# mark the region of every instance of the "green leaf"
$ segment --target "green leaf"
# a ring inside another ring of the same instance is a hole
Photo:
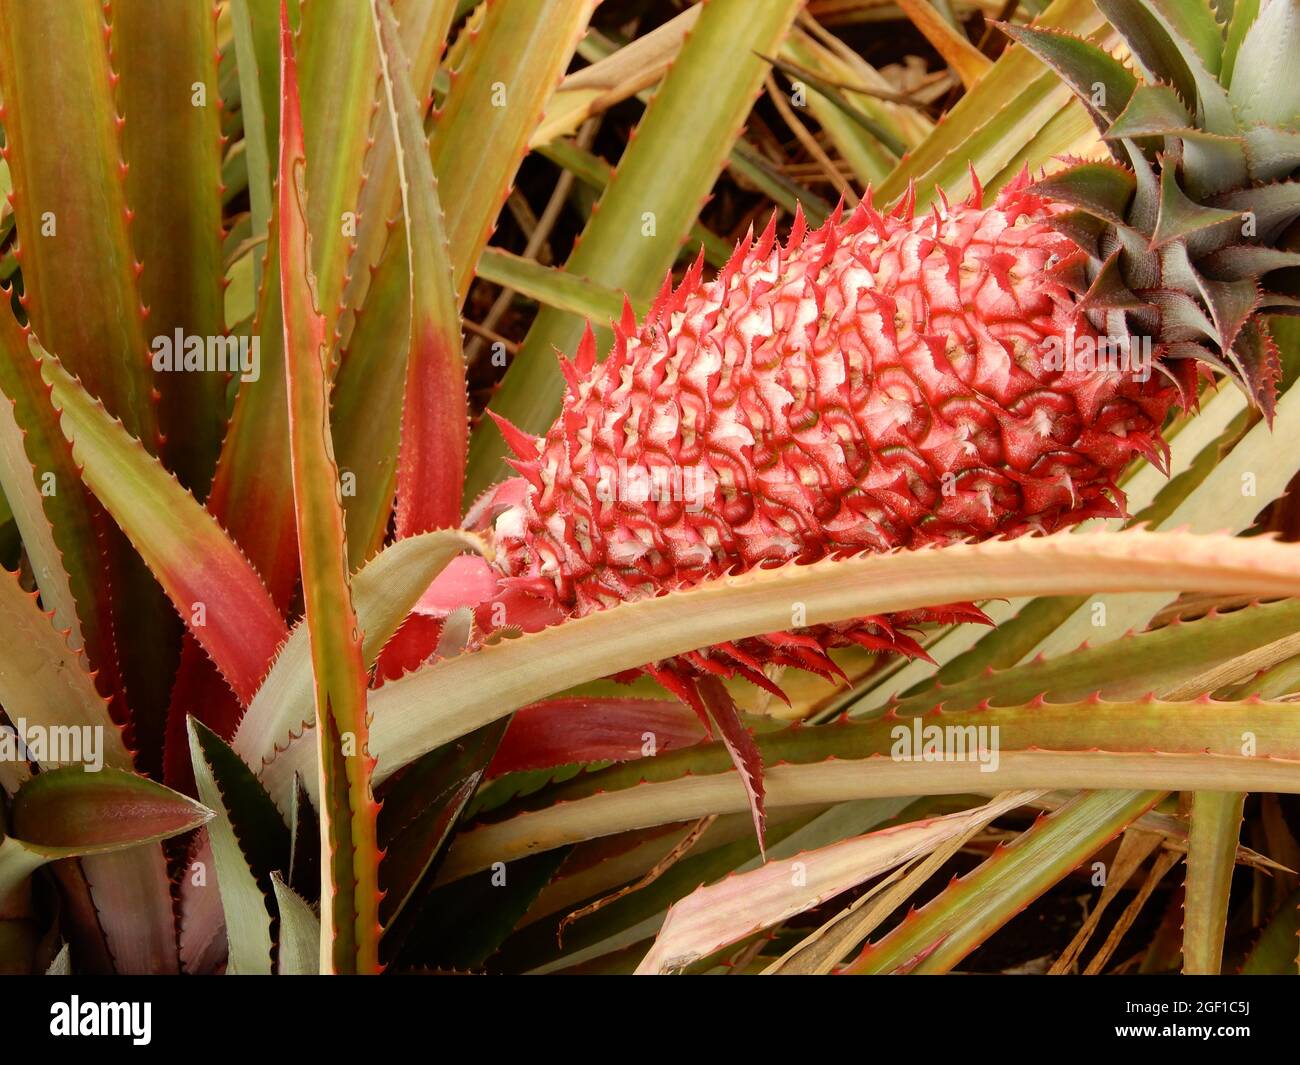
[[[1220,974],[1232,877],[1235,867],[1245,794],[1241,792],[1197,791],[1192,796],[1184,909],[1183,970],[1185,974]]]
[[[299,895],[286,885],[278,873],[272,873],[272,883],[280,919],[277,970],[277,975],[317,975],[320,971],[320,920],[308,903]]]
[[[1197,87],[1181,45],[1190,49],[1185,41],[1175,42],[1144,0],[1096,0],[1097,7],[1123,38],[1148,82],[1167,82],[1173,84],[1183,101],[1190,107],[1197,105]]]
[[[1077,206],[1098,217],[1115,224],[1125,224],[1128,206],[1134,194],[1136,183],[1133,174],[1120,167],[1105,163],[1081,163],[1041,179],[1032,186],[1033,190],[1042,195]]]
[[[371,136],[378,68],[377,46],[366,3],[303,3],[295,47],[300,70],[305,169],[302,179],[307,192],[306,224],[312,236],[310,264],[317,287],[317,307],[324,320],[326,337],[332,337],[338,320],[353,238],[345,214],[357,211]],[[285,135],[281,116],[281,142]]]
[[[1285,131],[1268,127],[1253,127],[1243,132],[1250,175],[1255,182],[1268,182],[1284,178],[1300,167],[1300,132]]]
[[[443,886],[433,893],[421,912],[419,921],[407,946],[407,955],[422,960],[432,958],[439,966],[456,969],[479,968],[493,955],[540,893],[552,879],[567,855],[566,849],[557,850],[523,859],[481,877]],[[492,906],[483,906],[484,892],[491,892]]]
[[[94,0],[45,5],[6,0],[0,7],[0,94],[4,101],[5,152],[11,173],[26,312],[36,334],[150,453],[157,453],[160,441],[152,369],[128,208],[103,6]],[[128,689],[142,767],[158,767],[168,686],[179,630],[159,589],[116,529],[101,528],[113,593],[103,625],[134,637],[95,650],[112,649],[119,662],[95,661],[103,679],[125,704]],[[75,298],[75,314],[68,311],[68,298]]]
[[[1165,85],[1139,85],[1132,94],[1125,108],[1103,132],[1103,136],[1108,139],[1134,138],[1182,133],[1195,128],[1194,121],[1173,89]]]
[[[1026,164],[1036,170],[1055,156],[1071,151],[1081,132],[1085,132],[1093,126],[1082,105],[1056,74],[1043,68],[1041,61],[1025,48],[1009,48],[971,91],[966,93],[920,145],[916,146],[877,190],[879,203],[894,202],[914,182],[918,208],[927,207],[941,187],[952,200],[972,192],[969,175],[972,167],[987,190],[994,191]],[[1062,31],[1095,40],[1109,30],[1092,0],[1055,0],[1036,21],[1036,28]],[[1084,121],[1079,133],[1058,121],[1062,111],[1073,111]]]
[[[1172,166],[1164,166],[1160,175],[1160,198],[1159,215],[1150,245],[1153,250],[1175,240],[1182,240],[1219,224],[1236,221],[1239,216],[1238,212],[1210,207],[1202,205],[1189,198],[1179,187],[1175,170]]]
[[[424,756],[399,775],[384,795],[379,825],[385,857],[380,873],[385,894],[380,913],[385,926],[385,952],[391,955],[411,931],[423,902],[433,886],[433,873],[455,826],[482,779],[483,773],[505,730],[505,722],[496,722],[462,739]]]
[[[1219,198],[1216,205],[1239,213],[1252,212],[1257,236],[1262,242],[1275,242],[1285,228],[1300,215],[1300,182],[1279,182],[1274,184],[1234,191]]]
[[[106,632],[105,574],[96,536],[96,521],[69,446],[59,427],[57,414],[49,404],[37,361],[28,350],[27,337],[7,309],[0,309],[0,486],[18,528],[44,604],[59,631],[68,631],[70,647],[85,650],[95,662],[112,662],[111,632]],[[84,629],[78,613],[80,608],[88,620]],[[53,484],[54,492],[42,492],[42,485]]]
[[[1075,869],[1092,854],[1149,809],[1161,797],[1158,791],[1102,791],[1081,795],[987,858],[975,871],[951,883],[943,892],[890,933],[868,947],[845,971],[855,974],[895,972],[946,973],[1014,916]]]
[[[807,82],[819,90],[808,97],[808,107],[863,186],[874,185],[888,175],[902,155],[933,125],[918,111],[838,87],[831,83],[851,84],[869,81],[869,85],[888,91],[889,83],[862,60],[851,65],[848,56],[838,55],[797,26],[787,38],[783,50],[785,56],[797,64],[796,69],[817,79]],[[733,161],[742,145],[733,151]],[[800,72],[791,75],[799,81]]]
[[[132,210],[131,239],[141,265],[140,296],[150,313],[145,324],[155,353],[164,339],[179,371],[184,345],[173,345],[174,336],[196,337],[209,343],[224,334],[221,174],[221,102],[218,95],[216,24],[213,10],[201,3],[159,5],[148,0],[116,0],[109,9],[118,112],[122,115],[122,155],[128,167],[125,185],[127,203]],[[156,377],[164,459],[185,486],[202,498],[208,490],[226,425],[226,377],[222,372],[163,372]]]
[[[252,850],[261,849],[263,864],[275,843],[284,845],[280,853],[287,854],[287,833],[276,811],[247,768],[218,737],[191,717],[187,721],[189,749],[199,796],[216,814],[208,827],[229,948],[227,972],[235,975],[270,974],[272,957],[271,914],[267,906],[267,888],[253,863]],[[257,848],[250,841],[272,839],[271,845]]]
[[[1108,125],[1116,121],[1125,109],[1138,86],[1137,80],[1125,66],[1107,52],[1085,40],[1071,35],[1036,28],[999,24],[1003,32],[1022,45],[1058,73],[1084,105],[1100,130],[1105,131]]]
[[[892,718],[817,727],[789,728],[756,736],[765,765],[766,805],[770,813],[794,806],[896,796],[956,794],[998,788],[1048,788],[1198,790],[1290,790],[1297,787],[1294,763],[1300,751],[1300,722],[1289,703],[1170,702],[1140,699],[1114,702],[1042,703],[937,714],[900,722]],[[449,881],[535,851],[650,826],[748,810],[747,795],[722,744],[713,742],[587,773],[520,800],[456,837],[439,877]],[[987,747],[996,747],[996,772],[990,758],[971,757],[982,725]],[[1257,755],[1241,754],[1241,735],[1247,729],[1257,736]],[[943,758],[899,757],[922,749],[932,742]],[[953,726],[927,735],[926,727]]]
[[[255,63],[257,92],[264,129],[263,141],[267,148],[266,168],[268,190],[274,174],[273,170],[278,151],[279,97],[279,0],[233,0],[233,4],[247,8],[252,59]],[[300,0],[287,0],[291,24],[297,26],[301,22]],[[240,70],[241,110],[246,119],[251,113],[248,108],[255,105],[243,99],[244,72]],[[237,63],[244,63],[243,52],[236,41]],[[244,137],[247,142],[249,134],[245,127]],[[232,5],[232,30],[234,9]]]
[[[785,177],[779,168],[751,149],[747,149],[743,140],[737,143],[729,158],[729,165],[746,179],[754,183],[758,190],[792,213],[802,204],[809,219],[818,218],[824,221],[832,209],[821,198],[804,186]],[[590,188],[603,193],[615,171],[606,161],[571,141],[557,140],[538,147],[536,152],[572,174]],[[691,226],[687,246],[697,243],[704,247],[707,262],[720,269],[729,259],[734,246],[731,242],[715,234],[697,221]],[[489,246],[480,258],[479,271],[486,257],[504,253]]]
[[[1300,84],[1294,76],[1295,55],[1300,54],[1300,9],[1285,0],[1274,0],[1264,5],[1242,39],[1233,64],[1229,98],[1243,124],[1257,124],[1295,129],[1300,115]],[[1234,17],[1233,32],[1238,32],[1240,23]]]
[[[454,79],[430,139],[431,158],[443,203],[455,206],[448,219],[448,234],[458,299],[463,303],[478,258],[495,224],[499,210],[533,132],[561,75],[565,71],[594,9],[594,0],[556,0],[548,5],[488,5],[485,16]]]
[[[480,278],[511,289],[548,307],[601,322],[617,320],[622,312],[625,294],[588,278],[578,276],[568,271],[546,266],[499,249],[487,248],[479,260],[477,273]],[[633,301],[634,310],[641,315],[649,308],[648,300]]]
[[[1224,614],[1215,613],[1199,619],[1146,632],[1131,633],[1109,642],[1083,646],[1048,659],[1040,657],[998,672],[976,674],[954,683],[933,683],[889,706],[900,717],[926,713],[941,704],[946,711],[974,709],[984,702],[1005,706],[1028,702],[1040,695],[1052,700],[1083,699],[1096,692],[1109,699],[1136,698],[1149,693],[1169,690],[1189,675],[1194,677],[1300,629],[1300,604],[1287,602],[1254,606]],[[864,709],[870,707],[870,699],[863,699]]]
[[[250,0],[232,0],[229,9],[237,61],[244,140],[244,157],[248,180],[250,207],[250,237],[266,240],[272,208],[270,151],[269,143],[276,130],[267,122],[278,123],[278,108],[273,108],[269,116],[264,105],[264,83],[278,81],[271,71],[259,68],[258,40],[255,36],[255,25],[250,8]],[[262,283],[262,260],[255,256],[253,263],[253,290],[258,292]]]
[[[1219,73],[1224,42],[1223,33],[1210,0],[1139,0],[1159,17],[1169,33],[1189,45],[1209,73],[1215,75]]]
[[[373,143],[367,152],[367,177],[358,202],[355,243],[349,264],[338,331],[341,348],[346,348],[352,335],[356,314],[368,299],[373,269],[377,267],[390,242],[391,222],[401,208],[396,142],[381,109],[373,130]],[[406,0],[394,10],[399,22],[398,35],[402,50],[410,62],[410,83],[422,116],[433,91],[435,74],[454,15],[455,0]],[[382,83],[377,92],[383,98]]]
[[[321,881],[320,870],[320,827],[319,820],[303,782],[299,778],[295,783],[289,820],[291,843],[288,876],[288,881],[295,891],[307,898],[318,899]]]
[[[1241,975],[1297,975],[1297,937],[1300,933],[1300,892],[1296,892],[1287,898],[1262,933],[1247,957],[1241,969]]]
[[[1237,57],[1246,35],[1258,17],[1260,0],[1234,0],[1227,28],[1220,72],[1220,80],[1226,86],[1231,86]]]
[[[769,62],[784,73],[793,82],[805,83],[814,90],[813,100],[821,100],[831,105],[830,109],[810,107],[819,124],[829,133],[828,124],[837,131],[836,141],[847,140],[842,124],[836,118],[844,118],[861,133],[866,134],[885,150],[885,159],[873,167],[866,183],[883,178],[902,155],[906,152],[907,146],[900,136],[883,126],[853,103],[837,87],[807,68],[778,58],[770,58]]]
[[[1197,267],[1200,272],[1212,280],[1224,281],[1239,280],[1257,277],[1272,270],[1300,266],[1300,251],[1290,251],[1251,244],[1229,245],[1198,261]]]

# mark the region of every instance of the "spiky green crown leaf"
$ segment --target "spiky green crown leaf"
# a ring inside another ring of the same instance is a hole
[[[1078,163],[1039,182],[1038,190],[1078,208],[1059,216],[1057,226],[1080,246],[1080,256],[1058,266],[1062,279],[1082,295],[1096,326],[1113,336],[1151,337],[1164,370],[1190,390],[1196,364],[1209,364],[1231,377],[1271,421],[1281,364],[1264,316],[1298,313],[1300,290],[1293,270],[1300,262],[1292,229],[1300,210],[1300,87],[1283,73],[1300,40],[1300,0],[1265,0],[1257,5],[1239,5],[1228,25],[1219,24],[1206,0],[1096,0],[1100,9],[1123,39],[1141,76],[1094,43],[1056,31],[1003,25],[1004,31],[1051,67],[1080,98],[1110,148],[1114,163]]]

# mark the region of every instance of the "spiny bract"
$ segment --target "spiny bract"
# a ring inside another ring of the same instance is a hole
[[[984,207],[978,189],[968,202],[913,215],[910,197],[887,215],[864,203],[809,234],[800,216],[783,246],[771,226],[756,244],[747,239],[714,281],[704,283],[699,260],[675,292],[667,285],[640,327],[625,312],[608,359],[596,366],[594,337],[588,332],[573,364],[564,363],[569,385],[562,415],[539,442],[503,424],[528,488],[495,517],[494,534],[506,583],[576,615],[732,571],[851,553],[1058,529],[1088,517],[1122,512],[1116,478],[1135,452],[1160,461],[1159,426],[1179,390],[1149,362],[1135,371],[1062,356],[1098,339],[1079,299],[1053,272],[1079,249],[1050,225],[1060,208],[1032,191],[1024,174]],[[775,634],[685,657],[697,670],[754,675],[765,661],[833,671],[821,650],[850,643],[917,654],[919,647],[897,627],[915,615]]]

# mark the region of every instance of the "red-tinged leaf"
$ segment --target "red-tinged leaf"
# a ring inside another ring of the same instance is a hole
[[[63,634],[55,629],[49,616],[37,603],[35,594],[24,591],[16,574],[0,569],[0,629],[5,635],[0,650],[0,705],[8,708],[15,725],[21,722],[46,731],[60,726],[99,737],[96,749],[73,752],[83,757],[64,760],[53,756],[53,750],[37,758],[43,769],[89,759],[119,770],[132,769],[132,760],[119,727],[111,720],[107,699],[97,691],[83,653],[72,648]]]
[[[354,476],[354,489],[344,500],[351,568],[355,571],[379,550],[388,535],[396,490],[397,462],[401,441],[405,389],[405,359],[393,356],[408,347],[410,296],[403,230],[390,230],[392,242],[404,244],[396,261],[371,277],[363,309],[356,311],[346,347],[341,351],[334,386],[330,425],[342,474]]]
[[[441,637],[445,618],[437,618],[413,612],[402,624],[381,652],[376,664],[376,681],[388,681],[397,679],[429,660],[435,653]]]
[[[189,794],[195,794],[194,781],[186,734],[186,716],[192,716],[225,740],[231,739],[246,709],[198,641],[188,631],[184,637],[167,715],[163,757],[163,779],[167,785]]]
[[[470,43],[430,137],[429,152],[441,202],[449,208],[446,222],[457,302],[462,303],[475,276],[475,266],[487,242],[528,144],[554,87],[567,66],[594,7],[590,0],[558,0],[551,4],[485,5],[483,22]],[[377,398],[402,393],[405,366],[392,358],[392,346],[403,343],[405,328],[387,308],[407,285],[406,239],[404,231],[394,230],[376,269],[356,329],[351,334],[340,377],[349,387],[334,415],[340,454],[356,469],[369,469],[372,483],[359,483],[357,499],[348,504],[355,565],[363,543],[384,535],[390,489],[385,477],[396,479],[396,407]],[[354,390],[360,388],[377,396],[374,407],[366,404]],[[406,15],[397,9],[405,30]]]
[[[287,613],[297,585],[298,567],[287,438],[287,415],[279,288],[278,219],[272,216],[263,282],[253,334],[259,338],[261,362],[258,380],[241,384],[206,506],[265,580],[269,594],[282,614]],[[163,775],[170,785],[190,791],[191,770],[185,727],[186,716],[192,714],[224,739],[230,739],[241,715],[241,703],[193,636],[186,634],[168,713]]]
[[[188,860],[183,866],[178,882],[178,939],[181,968],[186,974],[205,975],[215,973],[226,963],[228,952],[224,923],[224,916],[218,883],[215,876],[209,876],[207,871],[215,869],[215,859],[207,828],[195,833]]]
[[[258,380],[242,382],[207,505],[262,575],[277,606],[288,612],[299,577],[289,456],[279,260],[278,210],[272,205],[264,273],[253,332],[260,339],[261,371]],[[377,67],[368,10],[360,3],[301,4],[301,52],[305,141],[311,166],[303,178],[311,191],[312,256],[319,280],[319,309],[328,317],[335,313],[343,282],[348,248],[341,216],[356,209],[370,127]],[[263,102],[277,104],[266,113],[269,146],[275,144],[279,110],[277,0],[257,0],[249,5]],[[291,23],[300,4],[290,1]]]
[[[489,779],[511,772],[548,768],[568,764],[597,761],[628,761],[699,743],[707,738],[696,712],[676,700],[621,697],[573,697],[548,700],[528,706],[516,712],[486,773]]]
[[[18,790],[11,812],[11,832],[29,846],[54,857],[114,850],[159,840],[186,832],[209,821],[212,812],[194,801],[142,776],[106,767],[95,773],[76,766],[39,773]]]
[[[196,828],[211,818],[211,811],[153,781],[128,772],[107,768],[94,773],[77,766],[39,773],[22,786],[14,798],[9,836],[0,836],[0,901],[13,892],[34,870],[49,862],[81,856],[98,856],[99,864],[87,867],[92,892],[99,907],[107,902],[126,903],[116,892],[133,881],[137,890],[151,886],[149,878],[139,875],[151,870],[162,871],[160,849],[140,853],[143,846]],[[147,953],[151,940],[143,936],[131,949],[145,948],[146,956],[127,971],[163,971],[175,969],[175,943],[161,945],[156,955]],[[134,901],[138,913],[145,909],[138,895]],[[117,915],[107,914],[110,924],[119,924]]]
[[[281,6],[281,104],[278,194],[280,274],[292,476],[305,609],[315,681],[322,833],[322,970],[338,972],[379,972],[380,902],[377,808],[369,785],[374,763],[368,751],[367,680],[359,629],[351,599],[339,481],[329,429],[328,350],[325,319],[318,308],[306,207],[306,162],[296,62],[286,8]]]
[[[12,508],[46,609],[52,611],[55,627],[68,632],[71,649],[83,649],[99,677],[100,690],[107,694],[119,691],[107,568],[99,540],[99,530],[106,517],[85,489],[69,443],[60,428],[58,414],[49,401],[49,388],[41,378],[40,361],[28,347],[29,330],[21,329],[7,307],[0,310],[0,401],[6,408],[0,415],[9,424],[0,434],[0,483]]]
[[[51,399],[62,415],[62,427],[83,470],[83,480],[119,525],[167,593],[181,618],[221,671],[241,701],[250,700],[274,653],[287,636],[287,629],[258,575],[211,515],[92,398],[52,355],[42,352],[44,380],[52,387]]]
[[[717,727],[725,747],[744,785],[761,855],[765,858],[765,834],[766,820],[762,757],[753,736],[741,721],[735,704],[719,677],[709,676],[694,682],[710,718]]]
[[[399,538],[458,524],[467,448],[468,418],[459,318],[445,227],[420,110],[411,87],[409,65],[401,45],[391,9],[383,0],[370,0],[396,154],[408,254],[409,290],[409,331],[401,440],[397,470],[396,532]]]
[[[81,867],[69,864],[54,867],[69,907],[70,934],[89,971],[140,973],[176,971],[177,961],[174,918],[166,865],[161,847],[153,846],[83,859]],[[0,660],[0,704],[13,709],[28,725],[89,731],[99,739],[94,754],[83,744],[82,759],[125,772],[132,768],[132,758],[102,696],[97,692],[82,656],[71,649],[11,573],[0,574],[0,631],[5,635]],[[60,761],[42,761],[41,769],[54,769]]]

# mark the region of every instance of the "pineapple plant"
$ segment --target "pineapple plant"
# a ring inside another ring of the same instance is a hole
[[[920,0],[902,5],[928,52],[869,64],[836,5],[784,0],[599,5],[593,0],[223,0],[210,4],[0,0],[4,311],[0,315],[0,597],[12,636],[0,654],[0,968],[21,972],[895,972],[1015,969],[1005,928],[1025,906],[1047,908],[1094,859],[1123,870],[1043,957],[1042,971],[1295,972],[1297,732],[1300,570],[1286,441],[1293,430],[1300,101],[1278,73],[1300,36],[1297,0],[1066,0],[950,23]],[[1144,869],[1159,929],[1132,959],[1112,957],[1129,917],[1107,909]],[[938,871],[968,873],[935,893],[926,883]]]

